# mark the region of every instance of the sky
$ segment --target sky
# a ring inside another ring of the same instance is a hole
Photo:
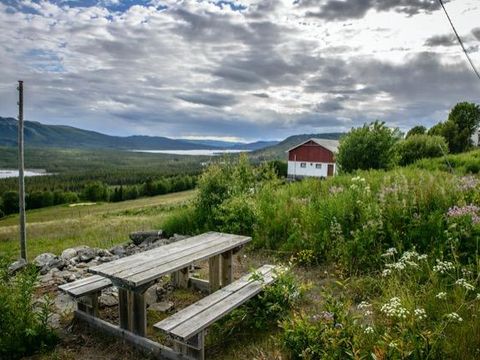
[[[345,131],[377,119],[404,130],[420,124],[429,127],[447,118],[449,109],[460,101],[480,102],[480,81],[469,66],[437,0],[100,0],[0,0],[0,116],[17,117],[16,80],[25,81],[25,118],[48,124],[64,124],[114,135],[146,135],[196,139],[204,138],[245,141],[282,139],[293,134]],[[449,0],[445,5],[474,62],[480,70],[480,0]]]

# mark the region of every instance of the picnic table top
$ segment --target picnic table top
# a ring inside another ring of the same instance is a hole
[[[133,289],[152,282],[162,276],[187,267],[195,262],[207,259],[243,245],[251,241],[251,237],[214,232],[209,232],[195,236],[137,254],[126,257],[107,263],[89,268],[88,271],[97,274],[101,275],[112,280],[115,285],[127,288]]]

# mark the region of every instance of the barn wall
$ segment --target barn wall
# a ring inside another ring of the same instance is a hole
[[[289,161],[296,161],[329,163],[333,163],[335,162],[333,153],[310,140],[309,142],[289,151]]]
[[[302,168],[301,165],[302,162],[296,161],[298,162],[292,161],[288,161],[288,170],[287,172],[289,177],[327,177],[328,171],[328,163],[310,162],[304,162],[306,167]],[[316,164],[320,164],[322,165],[320,169],[316,168]],[[334,165],[334,174],[336,174],[336,164],[332,164]]]

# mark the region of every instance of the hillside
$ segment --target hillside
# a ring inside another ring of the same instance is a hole
[[[258,160],[286,159],[286,151],[292,147],[305,141],[311,138],[317,138],[337,140],[344,134],[342,133],[321,133],[319,134],[304,134],[294,135],[289,137],[275,145],[271,146],[251,152],[250,155],[253,159]]]
[[[31,121],[25,121],[25,141],[27,146],[32,147],[50,147],[73,148],[93,148],[159,150],[182,150],[215,149],[216,147],[209,145],[195,143],[163,137],[139,136],[132,136],[124,137],[112,136],[68,126],[54,125],[47,125]],[[15,146],[17,143],[17,134],[18,128],[17,121],[12,118],[4,118],[0,117],[0,146]]]

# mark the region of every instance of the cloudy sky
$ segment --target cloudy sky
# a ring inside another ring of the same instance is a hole
[[[385,120],[389,125],[407,129],[416,124],[430,126],[446,117],[450,108],[458,101],[480,102],[480,82],[466,61],[437,0],[143,0],[0,0],[0,116],[16,116],[16,81],[23,78],[26,89],[26,118],[50,124],[66,124],[116,135],[142,134],[175,137],[201,137],[243,140],[280,139],[292,134],[343,131],[375,119]],[[450,0],[446,6],[474,62],[480,68],[480,0]]]

